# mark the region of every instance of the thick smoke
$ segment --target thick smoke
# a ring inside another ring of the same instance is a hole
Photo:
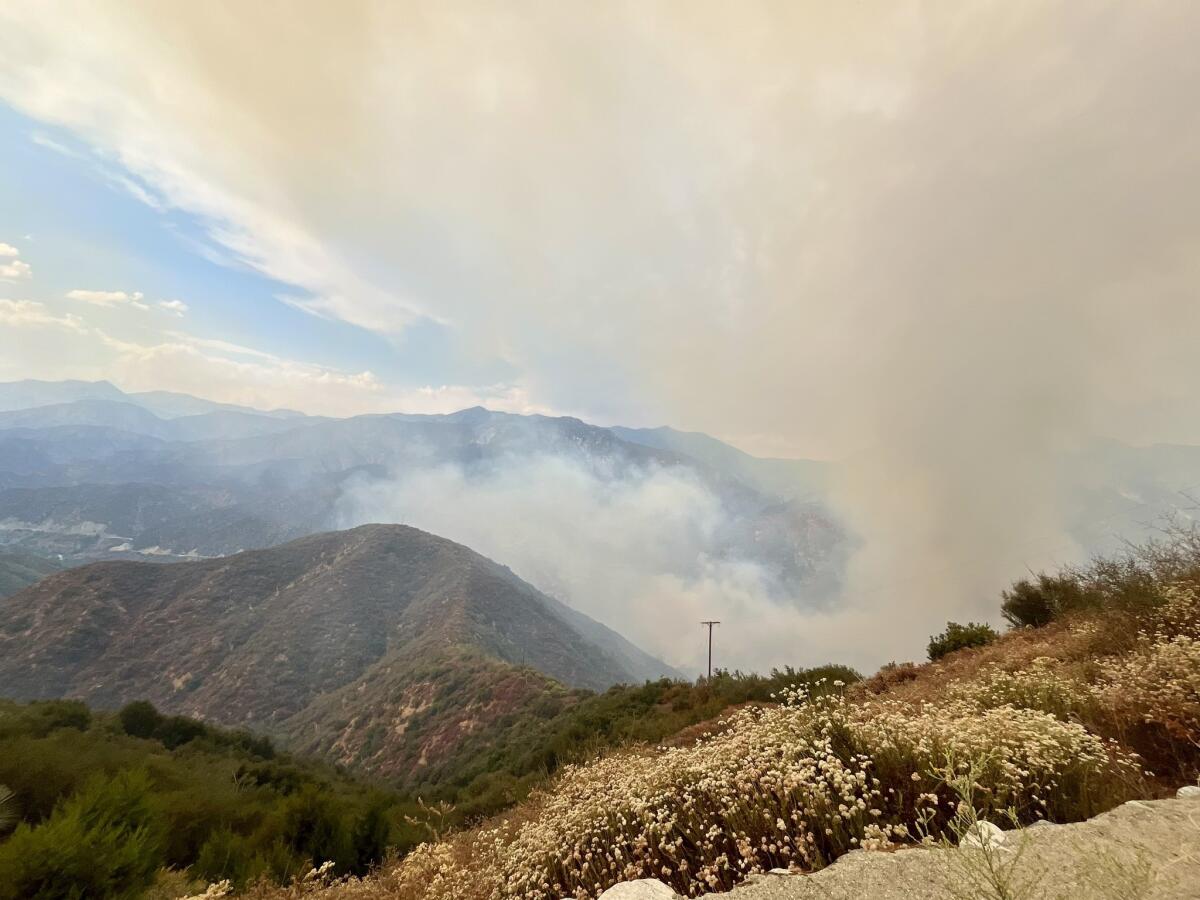
[[[536,403],[594,420],[702,429],[754,449],[838,460],[835,503],[863,540],[839,612],[806,616],[761,600],[753,577],[722,562],[710,579],[681,575],[680,557],[705,558],[708,503],[686,485],[649,478],[622,497],[549,465],[466,486],[453,471],[429,484],[402,479],[376,509],[358,497],[364,518],[396,509],[414,523],[465,540],[529,576],[569,584],[573,601],[675,661],[691,659],[678,635],[698,617],[728,619],[722,638],[747,665],[835,658],[872,662],[919,655],[925,636],[950,618],[994,616],[998,588],[1024,570],[1078,554],[1065,532],[1071,486],[1060,470],[1063,453],[1104,435],[1130,441],[1200,441],[1195,339],[1200,332],[1200,118],[1195,115],[1200,5],[1184,2],[706,3],[352,4],[297,17],[268,5],[242,5],[236,25],[210,6],[55,10],[51,4],[14,4],[0,32],[0,93],[29,114],[70,127],[129,167],[164,199],[213,221],[212,238],[239,261],[293,284],[307,308],[386,333],[424,312],[452,326],[465,354],[504,363]]]
[[[453,539],[511,567],[518,575],[624,634],[641,647],[685,671],[698,672],[705,666],[705,637],[699,621],[716,616],[724,622],[718,634],[716,663],[727,668],[760,669],[793,663],[818,649],[796,643],[801,612],[778,600],[779,586],[769,570],[755,561],[725,554],[720,536],[728,530],[731,516],[720,500],[690,469],[679,467],[633,469],[615,479],[561,456],[522,456],[474,473],[456,465],[418,470],[388,481],[364,481],[344,493],[340,507],[342,526],[371,522],[401,522]]]

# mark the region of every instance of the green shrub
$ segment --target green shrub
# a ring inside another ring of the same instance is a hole
[[[200,850],[195,863],[192,868],[192,875],[208,883],[229,880],[237,888],[243,887],[254,873],[255,860],[253,851],[246,840],[228,829],[221,829],[211,833]]]
[[[41,737],[61,729],[87,730],[91,722],[91,712],[83,702],[72,700],[53,700],[49,701],[35,701],[22,706],[13,706],[0,710],[0,739],[10,736],[30,734]]]
[[[392,822],[388,811],[390,805],[385,799],[381,798],[370,805],[354,826],[351,843],[355,859],[350,871],[357,875],[364,875],[381,863],[392,843]]]
[[[338,806],[315,786],[310,785],[288,798],[283,804],[280,834],[282,839],[300,858],[311,861],[314,866],[333,861],[338,871],[348,871],[356,865],[357,859],[345,821]]]
[[[181,716],[173,716],[162,720],[151,736],[158,740],[168,749],[174,749],[193,740],[206,736],[209,732],[205,725],[198,721]]]
[[[1022,579],[1014,583],[1011,588],[1002,592],[1002,615],[1012,627],[1042,627],[1067,612],[1096,607],[1101,603],[1096,591],[1086,589],[1075,574],[1068,572],[1057,575],[1038,574],[1035,579]]]
[[[130,736],[149,739],[154,737],[165,719],[149,701],[134,701],[123,707],[117,715],[123,731]]]
[[[109,870],[140,872],[127,857],[134,849],[150,854],[142,869],[165,868],[207,880],[227,878],[241,885],[266,875],[285,881],[308,872],[310,857],[334,861],[337,875],[366,872],[389,852],[413,846],[425,837],[394,824],[416,807],[395,794],[357,780],[319,762],[277,753],[267,739],[158,713],[149,703],[132,704],[120,713],[90,712],[79,703],[16,703],[0,699],[0,783],[11,788],[16,798],[4,807],[17,817],[15,832],[0,835],[0,900],[18,896],[65,897],[141,896],[142,887],[125,892]],[[117,836],[110,827],[94,828],[78,808],[101,784],[123,778],[132,770],[143,771],[155,820],[162,825],[152,833]]]
[[[126,772],[110,779],[94,779],[83,791],[59,807],[49,819],[36,827],[22,824],[0,848],[0,900],[111,898],[135,897],[152,882],[161,861],[162,821],[150,802],[150,783],[144,772]]]
[[[999,635],[992,627],[984,623],[971,622],[965,625],[948,621],[945,631],[940,634],[931,636],[927,650],[929,659],[934,662],[950,653],[961,649],[984,646],[997,639]]]
[[[1041,626],[1070,613],[1082,611],[1109,611],[1142,619],[1160,606],[1164,598],[1163,589],[1169,585],[1190,585],[1200,588],[1200,525],[1167,520],[1160,528],[1163,537],[1138,545],[1129,545],[1124,553],[1108,558],[1099,558],[1082,567],[1069,567],[1054,575],[1041,574],[1018,581],[1002,593],[1002,614],[1012,627]],[[1132,636],[1137,627],[1125,630]]]

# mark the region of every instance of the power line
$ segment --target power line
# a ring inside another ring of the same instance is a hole
[[[708,619],[707,622],[701,622],[700,625],[708,625],[708,680],[713,680],[713,625],[720,625],[720,619]]]

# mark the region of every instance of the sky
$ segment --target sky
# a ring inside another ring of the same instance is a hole
[[[1138,443],[1200,441],[1196,337],[1200,332],[1200,118],[1195,114],[1200,6],[1186,1],[967,0],[910,2],[477,2],[213,3],[8,1],[0,13],[0,378],[106,377],[129,389],[170,388],[235,402],[338,414],[381,410],[444,411],[480,403],[496,409],[570,413],[601,424],[665,424],[712,433],[756,454],[840,460],[839,499],[872,549],[859,565],[863,589],[897,566],[957,574],[898,596],[895,607],[994,585],[997,573],[974,562],[999,540],[1019,544],[1061,530],[1056,464],[1062,451],[1102,436]]]
[[[715,432],[759,453],[835,457],[878,439],[877,419],[847,407],[927,354],[938,356],[935,377],[956,373],[990,331],[1015,359],[1074,332],[1090,359],[1108,356],[1138,293],[1163,329],[1196,323],[1179,294],[1192,279],[1195,199],[1191,59],[1184,37],[1198,15],[1190,3],[866,3],[835,11],[823,3],[543,3],[237,4],[17,2],[0,12],[0,219],[8,337],[0,377],[107,376],[129,387],[206,387],[219,398],[326,413],[454,407],[480,399],[497,408],[575,412],[597,421],[672,424]],[[1130,437],[1159,436],[1132,421]]]
[[[177,389],[229,401],[339,415],[410,408],[414,411],[445,411],[481,401],[522,412],[527,404],[511,383],[512,369],[497,359],[475,362],[456,356],[451,329],[431,318],[416,319],[401,334],[385,335],[333,318],[318,318],[282,300],[298,289],[225,251],[209,232],[210,223],[186,209],[173,208],[133,171],[61,126],[32,119],[8,105],[0,106],[0,228],[5,236],[0,275],[0,324],[4,324],[0,378],[107,378],[131,389]]]

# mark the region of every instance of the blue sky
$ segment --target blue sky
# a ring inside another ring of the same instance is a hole
[[[428,318],[417,319],[400,334],[387,336],[334,318],[319,318],[277,298],[302,292],[301,288],[266,277],[212,242],[202,221],[185,211],[163,205],[151,186],[61,128],[40,123],[0,103],[0,239],[17,248],[35,273],[20,295],[65,309],[73,305],[63,299],[72,290],[141,292],[147,299],[179,300],[188,306],[184,321],[164,320],[164,324],[206,339],[216,339],[346,372],[368,370],[390,383],[410,387],[470,382],[493,383],[511,374],[511,368],[500,363],[470,363],[457,352],[453,329]]]

